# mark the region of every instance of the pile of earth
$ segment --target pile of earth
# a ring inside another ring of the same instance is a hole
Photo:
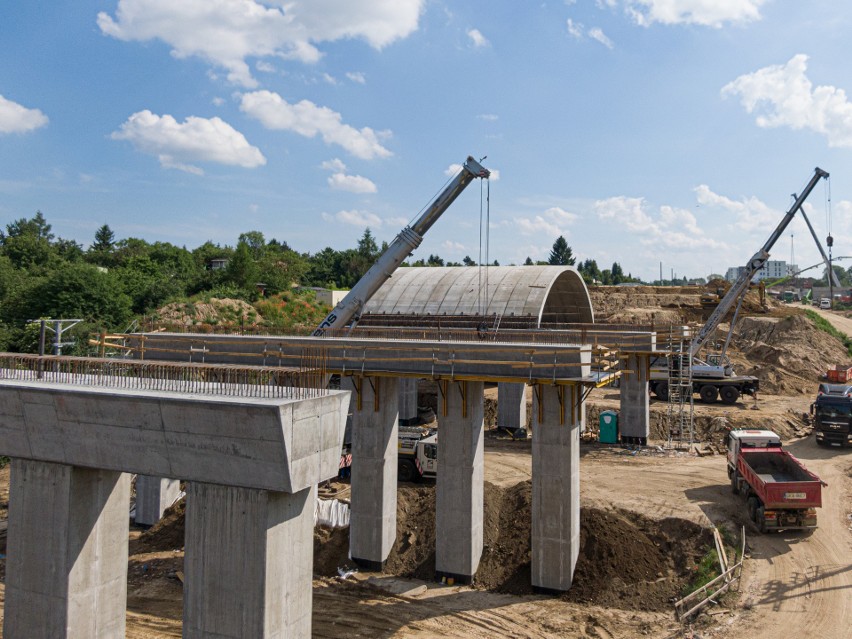
[[[563,595],[563,599],[629,610],[670,610],[672,600],[681,595],[695,565],[713,541],[709,531],[692,522],[674,518],[654,520],[633,512],[619,509],[603,510],[591,504],[582,504],[580,522],[580,547],[572,589]],[[484,488],[483,552],[473,586],[492,591],[519,595],[532,594],[530,554],[531,550],[531,481],[526,481],[505,489],[486,482]],[[435,485],[400,484],[398,489],[397,539],[386,563],[385,573],[431,581],[435,573]],[[355,568],[349,557],[349,530],[316,527],[314,535],[314,574],[325,577],[337,576],[339,569]],[[164,518],[136,541],[134,552],[156,552],[183,548],[184,499],[166,512]]]
[[[262,323],[263,319],[255,308],[250,304],[239,299],[221,298],[211,298],[207,301],[177,302],[168,304],[157,310],[154,314],[154,323],[170,326],[200,327],[207,326],[254,326]]]
[[[670,610],[672,600],[680,596],[695,564],[712,541],[709,531],[691,522],[675,518],[658,521],[624,510],[604,510],[584,504],[581,510],[579,554],[571,590],[562,597],[567,600],[632,610]],[[530,553],[531,525],[531,483],[527,481],[508,488],[501,488],[486,482],[484,491],[483,552],[474,583],[475,587],[497,592],[520,595],[532,594]],[[435,571],[435,486],[400,485],[398,492],[397,539],[385,566],[385,572],[402,577],[433,580]],[[315,534],[314,570],[318,575],[334,576],[339,568],[353,567],[348,558],[348,529],[331,530],[318,528]]]
[[[714,307],[702,307],[701,298],[704,294],[717,294],[721,288],[723,296],[731,285],[723,281],[714,280],[705,286],[662,287],[646,286],[593,286],[588,288],[596,322],[601,323],[652,324],[659,325],[683,324],[693,322],[704,323]],[[784,311],[785,306],[770,297],[766,298],[766,308],[762,305],[758,291],[753,290],[746,293],[740,312],[742,314],[777,314]]]
[[[734,358],[738,374],[753,375],[759,378],[762,391],[777,394],[813,394],[816,384],[824,376],[827,369],[837,364],[852,365],[852,359],[841,341],[818,328],[807,316],[801,313],[794,313],[782,319],[765,317],[747,317],[738,322],[734,339],[742,358]]]

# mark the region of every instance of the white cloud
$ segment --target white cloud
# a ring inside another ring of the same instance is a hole
[[[261,60],[255,64],[256,69],[264,73],[274,73],[276,70],[275,66],[268,62]]]
[[[479,48],[489,46],[490,43],[478,29],[471,29],[467,31],[468,38],[470,38],[471,42],[474,47]]]
[[[179,59],[195,56],[226,70],[229,81],[251,88],[258,86],[245,59],[268,57],[297,60],[304,63],[315,63],[322,55],[316,45],[341,39],[363,39],[372,47],[380,49],[409,35],[417,29],[425,0],[265,0],[206,0],[184,1],[164,0],[120,0],[114,17],[105,12],[98,13],[97,23],[104,34],[125,41],[141,41],[160,40],[172,47],[172,55]]]
[[[495,114],[481,114],[476,116],[477,118],[482,120],[491,122],[499,120],[499,116]]]
[[[566,22],[567,31],[570,36],[577,40],[583,40],[585,35],[610,49],[614,49],[614,44],[610,38],[606,36],[602,29],[598,27],[594,27],[587,29],[582,23],[576,22],[569,18]]]
[[[47,116],[38,109],[27,108],[19,104],[9,100],[0,95],[0,134],[9,133],[22,133],[31,131],[46,125],[49,121]]]
[[[323,212],[322,217],[327,221],[334,221],[355,226],[364,227],[368,226],[376,228],[382,226],[383,220],[376,215],[367,211],[351,210],[342,210],[332,216]]]
[[[583,25],[580,23],[575,23],[572,19],[568,18],[566,22],[569,35],[579,40],[583,38]]]
[[[321,164],[321,168],[332,171],[333,175],[328,178],[328,184],[332,189],[346,191],[360,194],[377,192],[377,188],[375,184],[367,178],[357,175],[350,175],[346,174],[347,166],[340,160],[336,158],[332,160],[325,161]]]
[[[769,0],[622,0],[625,10],[639,25],[648,26],[657,23],[668,25],[691,24],[719,28],[728,23],[743,24],[761,19],[760,8]],[[606,0],[607,6],[614,6],[618,2]]]
[[[757,113],[756,122],[759,127],[768,128],[787,126],[795,130],[808,129],[824,135],[831,147],[852,147],[852,107],[843,89],[828,85],[814,87],[806,75],[808,56],[798,53],[784,65],[769,66],[737,78],[722,89],[722,96],[739,96],[742,104],[748,113]]]
[[[734,214],[736,227],[745,232],[750,232],[772,228],[781,220],[782,213],[771,208],[760,200],[753,196],[737,201],[715,193],[706,185],[702,184],[694,189],[698,203],[701,207],[718,208]]]
[[[145,109],[132,115],[110,137],[115,140],[128,140],[138,150],[151,155],[156,155],[164,168],[174,168],[196,174],[201,174],[203,170],[187,162],[200,161],[254,168],[265,164],[266,160],[259,149],[249,144],[244,136],[218,117],[208,119],[192,116],[179,124],[172,115],[159,116]]]
[[[328,178],[328,183],[332,189],[361,194],[366,193],[377,193],[377,186],[369,179],[359,175],[349,175],[342,173],[335,173]]]
[[[647,211],[647,205],[644,199],[621,196],[595,201],[594,208],[601,220],[612,221],[614,227],[620,227],[638,238],[641,244],[667,249],[684,250],[721,248],[726,245],[708,237],[698,225],[696,218],[690,211],[665,205],[660,207],[656,216]]]
[[[441,246],[444,251],[458,253],[464,251],[466,247],[461,243],[449,240],[445,240],[441,245]]]
[[[218,97],[214,97],[211,101],[215,106],[223,106],[226,102],[224,98],[220,97],[216,96]]]
[[[365,74],[361,72],[348,72],[344,75],[351,81],[360,84],[366,84],[366,79]]]
[[[541,215],[536,215],[532,218],[522,217],[516,217],[513,219],[514,223],[523,235],[539,235],[543,234],[553,238],[560,236],[566,236],[569,234],[566,229],[578,219],[578,216],[559,207],[550,207],[544,211]]]
[[[334,159],[325,161],[321,164],[321,168],[337,172],[345,172],[346,166],[340,159],[336,158]]]
[[[333,85],[333,86],[338,84],[337,80],[334,77],[327,73],[323,73],[322,76],[323,80],[328,84]]]
[[[319,134],[326,144],[336,144],[358,158],[367,159],[390,157],[392,153],[380,143],[380,139],[391,136],[389,132],[377,132],[367,126],[359,130],[342,123],[342,115],[326,107],[321,107],[307,100],[303,100],[295,104],[290,104],[279,95],[269,91],[263,90],[241,95],[240,109],[250,116],[258,120],[268,129],[292,131],[302,136],[311,138]]]
[[[613,49],[614,45],[612,41],[608,38],[600,28],[596,27],[589,29],[588,36],[610,49]]]

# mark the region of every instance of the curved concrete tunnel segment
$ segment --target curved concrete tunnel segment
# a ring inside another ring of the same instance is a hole
[[[584,281],[576,269],[568,266],[499,266],[495,267],[412,267],[399,269],[376,293],[365,307],[364,314],[385,315],[444,315],[529,316],[537,318],[537,324],[593,323],[594,317],[590,297]]]

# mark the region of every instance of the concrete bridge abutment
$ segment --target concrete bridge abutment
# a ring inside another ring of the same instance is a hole
[[[144,526],[153,526],[161,519],[166,509],[176,502],[180,493],[180,480],[163,478],[137,474],[135,487],[136,497],[135,506],[136,510],[134,520],[136,524]]]
[[[439,384],[438,409],[438,456],[439,464],[436,493],[436,577],[452,578],[462,583],[470,583],[478,567],[483,547],[484,483],[484,383],[480,381],[455,381],[441,380]]]
[[[526,384],[511,382],[498,382],[498,402],[497,423],[498,427],[508,429],[514,432],[519,429],[525,429],[527,424]]]
[[[13,458],[11,463],[6,560],[4,634],[7,639],[27,639],[63,637],[125,637],[129,517],[127,510],[130,494],[130,475],[121,472],[80,468],[65,464]]]
[[[560,386],[536,385],[533,390],[531,571],[533,588],[544,594],[554,594],[567,591],[571,586],[579,552],[580,536],[579,452],[579,437],[584,421],[584,407],[581,396],[582,390],[580,386]]]
[[[183,637],[190,639],[239,639],[243,637],[309,637],[311,633],[313,545],[313,514],[316,498],[316,486],[290,493],[195,482],[188,483],[185,536]]]
[[[355,461],[352,466],[351,479],[350,550],[353,561],[370,570],[381,570],[396,540],[397,482],[398,458],[398,422],[399,380],[395,378],[367,377],[351,377],[349,387],[354,388],[353,399],[352,457]]]

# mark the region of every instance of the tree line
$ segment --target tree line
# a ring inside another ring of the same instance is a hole
[[[267,239],[258,230],[240,234],[234,246],[224,246],[208,241],[192,250],[166,242],[151,242],[138,238],[118,239],[107,224],[98,228],[88,249],[76,241],[55,236],[42,213],[10,222],[0,234],[0,350],[32,351],[37,338],[37,327],[29,321],[44,318],[82,319],[80,332],[104,329],[124,331],[135,320],[170,302],[187,300],[197,296],[238,298],[253,304],[262,296],[289,291],[295,286],[351,289],[388,245],[378,243],[370,229],[366,229],[353,248],[338,250],[329,247],[312,254],[293,250],[285,240]],[[610,269],[599,269],[594,259],[587,259],[576,266],[589,283],[615,284],[634,280],[615,262]],[[576,259],[562,236],[555,241],[547,260],[538,264],[575,265]],[[466,255],[461,262],[446,261],[438,255],[430,255],[403,266],[476,266],[476,261]],[[534,264],[528,257],[525,264]]]

